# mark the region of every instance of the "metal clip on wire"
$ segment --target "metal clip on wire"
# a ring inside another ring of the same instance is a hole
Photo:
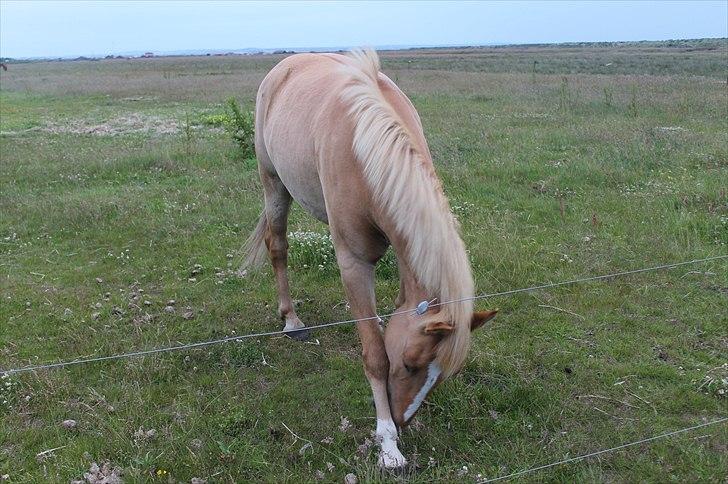
[[[430,301],[424,300],[418,304],[414,312],[418,315],[422,315],[426,313],[429,308],[430,304],[431,304],[437,299],[435,298],[434,298]]]

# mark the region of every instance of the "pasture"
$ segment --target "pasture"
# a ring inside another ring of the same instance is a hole
[[[354,326],[318,330],[307,344],[274,336],[159,355],[5,376],[0,387],[0,473],[13,482],[66,482],[83,479],[95,463],[128,482],[341,482],[351,472],[361,481],[468,482],[494,477],[728,416],[728,262],[724,261],[479,301],[477,309],[501,308],[500,314],[475,335],[468,366],[434,392],[402,437],[400,449],[414,465],[403,476],[379,474],[372,437],[374,414]],[[0,368],[4,369],[279,329],[274,281],[269,265],[259,273],[239,273],[239,251],[263,206],[255,159],[246,159],[216,120],[226,112],[226,100],[233,97],[249,112],[260,80],[282,56],[191,57],[11,64],[0,78]],[[414,102],[471,258],[478,294],[728,253],[728,45],[724,39],[682,42],[399,51],[381,53],[383,69]],[[728,426],[724,424],[527,475],[525,481],[580,482],[718,482],[728,470]],[[299,316],[308,325],[350,318],[325,227],[295,207],[291,216],[291,288]],[[381,313],[391,312],[399,283],[391,257],[378,269],[377,294]]]

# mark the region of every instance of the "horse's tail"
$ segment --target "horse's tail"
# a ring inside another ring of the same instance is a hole
[[[243,248],[243,254],[245,258],[240,269],[257,269],[265,262],[267,250],[265,244],[265,233],[267,229],[267,217],[264,209],[259,218],[257,225],[246,241]]]

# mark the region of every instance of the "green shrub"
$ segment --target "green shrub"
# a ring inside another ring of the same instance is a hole
[[[255,156],[254,141],[254,117],[253,112],[243,112],[237,102],[234,98],[229,98],[228,103],[229,113],[226,113],[227,119],[222,122],[223,126],[230,134],[241,150],[243,158],[251,158]]]
[[[242,158],[252,158],[255,156],[254,143],[254,116],[253,112],[244,112],[234,98],[230,98],[227,102],[227,107],[224,113],[201,114],[198,119],[198,123],[205,126],[218,127],[225,129],[230,135],[235,143],[240,147]]]

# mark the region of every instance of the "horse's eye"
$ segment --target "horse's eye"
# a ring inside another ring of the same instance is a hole
[[[406,364],[404,364],[404,366],[408,373],[413,374],[416,370],[417,369]]]

